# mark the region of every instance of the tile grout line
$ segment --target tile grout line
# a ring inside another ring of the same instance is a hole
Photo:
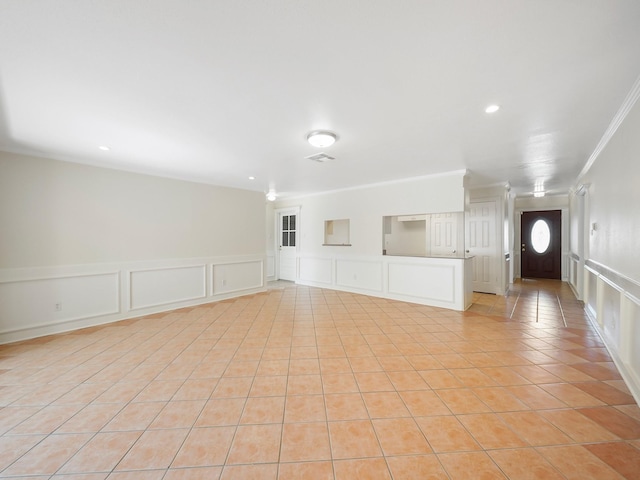
[[[517,294],[516,299],[514,303],[513,307],[509,316],[510,319],[512,319],[515,313],[518,303],[520,299],[520,293],[518,290]]]
[[[233,358],[232,356],[227,363],[226,368],[220,373],[220,377],[217,379],[216,383],[208,397],[204,402],[203,405],[184,438],[174,455],[165,471],[163,478],[167,476],[171,470],[171,466],[178,456],[186,443],[189,437],[196,427],[197,420],[199,419],[211,398],[221,378],[223,378],[224,374],[229,367],[229,365]],[[211,347],[207,350],[207,354],[211,353],[219,341],[230,328],[231,324],[229,324],[222,334],[215,341]],[[202,364],[206,356],[205,354],[191,372],[182,385],[186,383],[198,366]],[[220,316],[218,316],[209,323],[209,326],[213,325],[219,320]],[[231,445],[236,433],[238,425],[234,431],[234,436],[231,441],[229,447],[228,455],[231,449]],[[221,474],[222,474],[227,458],[225,455],[225,464],[221,466]],[[173,394],[172,398],[176,395],[182,386]],[[239,350],[239,345],[234,351],[234,355]],[[207,327],[198,335],[200,335],[209,327]],[[183,353],[187,348],[186,346],[181,353]],[[193,345],[193,341],[188,345]],[[246,404],[246,398],[245,400],[245,406]]]
[[[556,299],[558,303],[564,326],[564,327],[568,327],[564,313],[564,312],[560,298],[556,292]]]
[[[326,400],[324,390],[324,384],[321,377],[321,383],[323,394],[323,401],[325,408],[325,413],[327,433],[328,439],[329,453],[331,464],[331,471],[334,480],[336,479],[335,462],[333,450],[333,441],[332,443]],[[336,333],[340,342],[340,346],[344,351],[344,346],[338,332],[336,325],[334,316],[329,307],[329,314],[331,317],[331,322],[336,331]],[[349,365],[349,368],[353,375],[353,369],[351,363],[346,356],[346,350],[345,353],[345,357]],[[317,344],[317,331],[315,325],[315,318],[314,320],[314,335],[316,339],[316,346]],[[323,290],[323,298],[327,307],[328,305],[326,297]],[[341,300],[340,304],[344,307],[344,303]],[[360,393],[361,401],[365,403]],[[320,370],[320,374],[322,375],[322,370]],[[356,381],[354,375],[354,381]]]

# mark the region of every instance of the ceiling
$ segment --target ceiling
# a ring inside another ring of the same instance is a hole
[[[474,186],[509,183],[517,195],[530,195],[539,180],[548,193],[566,193],[593,152],[640,73],[640,2],[636,0],[347,0],[208,0],[1,0],[0,5],[0,150],[258,191],[273,189],[283,197],[466,169]],[[324,164],[304,159],[320,151],[305,142],[308,132],[319,129],[332,130],[340,139],[324,151],[337,159]],[[491,103],[502,107],[492,116],[483,111]]]

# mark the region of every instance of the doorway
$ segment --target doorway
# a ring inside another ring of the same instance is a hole
[[[281,280],[296,281],[297,265],[297,248],[299,241],[299,209],[278,210],[276,220],[278,225],[277,230],[278,275],[277,278]]]
[[[521,213],[521,278],[532,278],[561,279],[561,210],[553,210],[549,211],[529,211]]]

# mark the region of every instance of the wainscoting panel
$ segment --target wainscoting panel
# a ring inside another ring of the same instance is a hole
[[[579,288],[578,281],[579,261],[579,257],[571,255],[569,258],[570,267],[569,268],[569,282],[573,288],[576,293]]]
[[[263,263],[259,261],[221,264],[216,264],[212,265],[212,295],[217,295],[264,287],[264,280]]]
[[[625,321],[623,327],[628,326],[622,333],[623,343],[623,348],[621,348],[621,357],[626,366],[634,384],[640,387],[640,300],[634,296],[626,294],[623,298],[623,313],[622,317]]]
[[[598,300],[598,318],[600,318],[604,334],[607,338],[609,344],[614,346],[616,350],[620,351],[621,296],[622,292],[621,288],[616,285],[605,277],[601,275],[598,279],[598,294],[600,298]]]
[[[376,292],[381,292],[383,287],[382,270],[382,263],[371,261],[360,261],[336,259],[336,285],[345,287],[375,291]]]
[[[570,263],[571,265],[570,252],[568,251],[561,251],[561,280],[566,282],[570,282]]]
[[[0,344],[109,323],[122,320],[259,292],[266,290],[264,270],[266,261],[263,255],[228,256],[157,260],[103,264],[95,264],[15,269],[0,269]]]
[[[275,255],[273,254],[267,254],[266,261],[266,275],[268,280],[272,280],[275,279],[276,272],[275,265]]]
[[[585,266],[584,282],[585,308],[595,321],[596,320],[599,324],[601,321],[598,316],[597,305],[598,304],[597,293],[598,281],[599,273]]]
[[[308,256],[298,255],[300,273],[297,284],[313,286],[398,300],[464,311],[471,305],[473,292],[471,280],[472,268],[472,258],[412,257],[386,255],[354,256],[350,257],[342,254],[333,256]]]
[[[119,272],[107,272],[95,274],[0,282],[0,341],[3,334],[63,325],[77,320],[119,313],[120,307]]]
[[[593,261],[588,260],[584,270],[584,284],[586,301],[585,309],[596,329],[604,342],[616,365],[637,402],[640,401],[640,286],[637,282]]]
[[[414,297],[443,302],[453,303],[455,299],[455,268],[450,265],[415,265],[389,262],[388,267],[388,286],[389,292],[393,294]]]
[[[206,265],[201,265],[187,266],[141,270],[130,272],[130,310],[133,310],[204,298],[206,294]]]
[[[299,257],[299,279],[302,283],[307,282],[314,284],[322,284],[331,285],[333,282],[333,259],[329,258],[315,257]]]

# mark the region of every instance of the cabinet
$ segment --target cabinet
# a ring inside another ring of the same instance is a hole
[[[421,257],[439,257],[460,258],[464,257],[464,212],[445,212],[440,213],[405,215],[383,217],[383,254],[388,255],[414,256]]]

